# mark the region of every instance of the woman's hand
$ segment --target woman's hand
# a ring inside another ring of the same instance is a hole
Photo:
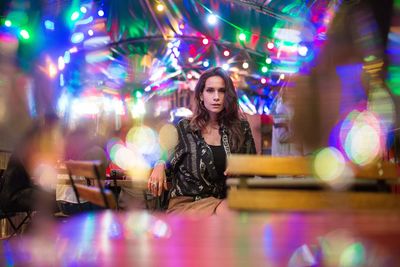
[[[155,166],[149,178],[148,183],[148,189],[152,194],[154,196],[161,196],[162,193],[164,189],[167,190],[167,185],[165,171],[165,165],[164,163],[160,163]]]

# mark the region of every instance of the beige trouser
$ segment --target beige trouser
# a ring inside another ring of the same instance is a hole
[[[223,200],[212,197],[203,198],[199,200],[195,201],[193,197],[181,196],[170,198],[167,213],[175,213],[193,215],[206,216],[210,216],[215,214],[217,207],[221,204]]]

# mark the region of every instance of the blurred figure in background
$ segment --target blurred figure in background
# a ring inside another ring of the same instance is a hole
[[[53,192],[56,179],[56,167],[57,163],[62,157],[64,145],[58,118],[55,114],[45,115],[44,119],[34,123],[32,127],[28,132],[12,154],[7,167],[0,181],[0,204],[3,210],[10,211],[28,211],[39,210],[52,213],[55,209],[55,197]]]
[[[78,121],[74,129],[67,133],[65,140],[65,151],[64,160],[102,160],[102,162],[106,162],[106,157],[100,143],[95,134],[96,132],[96,123],[95,119],[82,117]],[[57,184],[56,189],[56,198],[58,206],[61,212],[66,215],[72,215],[80,212],[81,211],[86,211],[96,209],[95,206],[83,199],[80,200],[82,205],[80,208],[75,194],[71,185],[61,184]],[[58,174],[67,180],[68,180],[68,174]],[[75,177],[74,179],[86,181],[84,177]]]
[[[384,140],[389,128],[395,123],[396,113],[391,93],[384,82],[385,76],[385,57],[384,52],[390,21],[392,1],[342,1],[333,19],[330,23],[327,39],[308,75],[303,75],[296,78],[294,88],[291,92],[294,100],[294,114],[293,121],[294,137],[303,144],[305,154],[313,153],[323,147],[334,146],[345,155],[345,158],[350,159],[357,163],[365,164],[381,156],[384,150]],[[377,139],[367,141],[369,135]],[[332,12],[337,8],[331,3]],[[380,17],[378,21],[374,18]]]
[[[275,100],[274,109],[272,109],[273,121],[272,135],[271,154],[273,156],[298,156],[302,154],[300,145],[294,143],[293,132],[291,124],[291,120],[293,116],[293,109],[287,95],[286,91],[286,87],[283,87],[277,96]]]

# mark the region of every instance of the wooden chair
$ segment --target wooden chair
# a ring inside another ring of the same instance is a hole
[[[24,225],[28,224],[32,218],[31,215],[32,215],[32,211],[20,212],[10,212],[3,210],[0,206],[0,220],[2,219],[6,219],[7,223],[11,226],[12,231],[8,237],[12,237],[19,234],[22,230]],[[13,222],[13,218],[18,218],[18,215],[22,215],[21,220],[17,223]]]
[[[239,175],[239,178],[229,178],[227,184],[230,189],[228,193],[228,204],[232,209],[247,210],[271,210],[282,211],[286,210],[309,211],[334,210],[374,210],[391,209],[400,210],[400,197],[387,192],[388,185],[399,182],[398,166],[389,162],[379,162],[362,168],[352,166],[356,178],[353,186],[363,189],[355,191],[339,191],[331,190],[323,180],[314,178],[312,168],[312,158],[304,157],[279,157],[248,155],[233,155],[228,158],[228,170],[231,176]],[[242,175],[253,175],[267,176],[286,175],[293,176],[293,178],[271,178],[251,179]],[[365,188],[374,190],[364,191]]]
[[[80,198],[84,199],[96,205],[110,209],[118,209],[118,204],[114,194],[110,190],[106,190],[104,187],[105,174],[101,174],[99,170],[101,165],[100,161],[66,161],[65,165],[68,171],[70,181],[74,191],[79,204],[81,206]],[[83,176],[87,179],[88,183],[87,185],[79,184],[74,181],[73,176]]]
[[[4,218],[11,227],[12,231],[12,232],[9,237],[15,236],[15,235],[19,234],[22,230],[24,225],[29,223],[31,219],[32,211],[24,211],[16,212],[12,211],[12,212],[6,210],[1,207],[1,202],[0,204],[0,220]],[[8,163],[9,160],[11,156],[11,152],[2,150],[0,152],[0,177],[2,176],[7,167]],[[12,218],[18,218],[19,215],[22,215],[21,219],[19,223],[15,223]],[[0,183],[1,185],[1,180]]]

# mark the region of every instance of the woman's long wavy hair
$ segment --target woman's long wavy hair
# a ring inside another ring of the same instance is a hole
[[[218,115],[217,120],[219,124],[225,125],[228,130],[229,140],[232,151],[238,150],[242,145],[244,141],[243,131],[241,127],[241,119],[244,118],[239,108],[238,99],[233,82],[228,73],[220,67],[216,67],[206,71],[201,75],[195,89],[195,111],[190,123],[191,128],[194,130],[198,129],[200,130],[206,127],[210,119],[209,111],[205,107],[200,98],[205,88],[205,84],[207,79],[214,76],[219,76],[225,81],[225,94],[223,106],[224,106],[223,110]]]

